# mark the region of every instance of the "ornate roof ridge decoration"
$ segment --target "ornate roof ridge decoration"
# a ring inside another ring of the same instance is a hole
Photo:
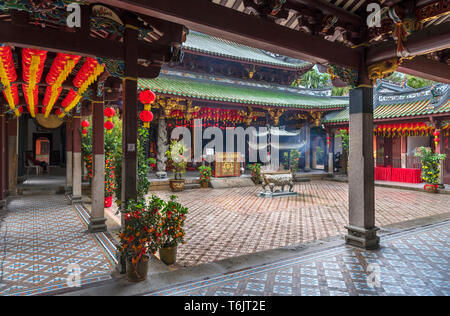
[[[270,84],[261,82],[257,82],[249,80],[238,79],[225,77],[214,76],[210,76],[203,74],[163,69],[160,73],[170,76],[172,76],[202,80],[221,83],[225,83],[233,85],[241,85],[251,87],[266,89],[271,89],[275,91],[286,91],[306,96],[327,97],[331,97],[337,99],[342,99],[342,97],[335,97],[331,96],[332,89],[328,88],[322,89],[309,89],[297,87],[294,87],[276,84]]]
[[[294,59],[292,61],[282,60],[278,57],[274,56],[268,52],[255,48],[237,43],[194,31],[190,31],[183,46],[184,50],[207,54],[212,56],[216,56],[233,59],[233,60],[251,62],[264,64],[268,66],[276,66],[285,68],[289,68],[293,71],[309,67],[311,63],[305,61]]]

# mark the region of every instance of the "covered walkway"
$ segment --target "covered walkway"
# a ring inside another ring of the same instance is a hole
[[[86,225],[82,220],[82,213],[73,206],[69,205],[64,195],[55,195],[31,195],[12,199],[8,204],[8,211],[0,212],[0,295],[33,295],[53,292],[67,289],[68,267],[73,264],[79,265],[80,273],[81,286],[111,279],[110,274],[114,267],[114,263],[105,251],[100,241],[100,234],[88,234]]]

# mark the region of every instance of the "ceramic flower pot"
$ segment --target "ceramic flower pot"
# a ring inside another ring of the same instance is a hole
[[[112,205],[112,196],[108,197],[105,197],[104,203],[104,207],[107,208],[111,207]]]
[[[201,188],[208,188],[209,186],[209,182],[201,182]]]
[[[169,181],[170,187],[173,193],[174,192],[179,192],[183,191],[185,184],[185,179],[170,179]]]
[[[433,184],[425,184],[424,189],[426,192],[431,193],[437,193],[438,189],[438,186]]]
[[[149,263],[150,262],[146,261],[145,262],[141,261],[136,264],[132,264],[131,261],[127,261],[126,267],[127,275],[128,280],[132,282],[138,282],[143,281],[147,279],[148,267]]]
[[[168,248],[160,248],[159,251],[160,259],[167,265],[171,265],[175,264],[176,260],[177,251],[177,247],[172,247]]]

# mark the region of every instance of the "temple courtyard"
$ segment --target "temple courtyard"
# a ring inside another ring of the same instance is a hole
[[[298,182],[294,188],[299,196],[276,198],[265,198],[257,197],[257,193],[261,191],[261,187],[257,186],[221,189],[207,189],[187,190],[176,194],[180,202],[190,209],[185,225],[186,235],[186,243],[178,248],[178,262],[173,268],[192,266],[253,253],[332,238],[344,235],[348,219],[348,183],[333,181]],[[376,186],[376,224],[385,232],[391,232],[403,227],[405,222],[413,226],[450,217],[450,194],[431,194],[417,190],[414,185],[407,189]],[[154,194],[166,200],[173,192],[164,190],[159,191],[151,191],[149,195]],[[115,211],[109,210],[107,214],[119,222],[118,216],[114,216]],[[397,185],[394,183],[383,183],[383,185]]]
[[[297,260],[285,262],[283,258],[269,253],[281,249],[299,249],[299,245],[327,245],[336,242],[341,246],[348,215],[348,183],[334,181],[299,182],[294,186],[298,196],[279,198],[262,198],[255,196],[261,189],[257,186],[223,189],[200,189],[186,190],[177,194],[181,203],[190,209],[186,224],[186,243],[178,248],[178,263],[163,272],[186,272],[185,278],[189,276],[189,269],[208,263],[221,264],[221,259],[238,260],[245,265],[253,262],[251,256],[255,255],[264,258],[264,266],[269,261],[279,261],[275,267],[286,265],[290,267],[263,274],[256,282],[254,276],[245,281],[233,282],[226,286],[212,287],[200,291],[182,290],[183,294],[205,295],[225,293],[225,288],[232,294],[318,294],[327,295],[342,294],[359,295],[358,289],[334,289],[325,291],[314,287],[315,281],[311,280],[313,288],[299,289],[295,278],[299,277],[303,281],[315,275],[301,276],[305,269],[323,269],[327,265],[335,264],[335,269],[328,273],[351,275],[359,272],[345,270],[348,265],[362,259],[372,258],[372,254],[342,246],[334,247],[332,252],[314,252],[311,263],[299,265],[305,259],[303,255]],[[1,214],[0,295],[31,295],[67,291],[67,266],[74,263],[81,267],[80,281],[82,286],[95,289],[96,284],[114,286],[115,281],[123,279],[114,271],[114,257],[115,251],[109,238],[115,234],[107,233],[88,234],[86,230],[89,215],[81,205],[71,206],[65,195],[45,195],[41,194],[12,199],[8,211]],[[418,191],[380,187],[376,187],[376,211],[377,225],[381,227],[382,243],[389,243],[390,249],[382,248],[382,255],[373,257],[386,260],[405,255],[414,255],[418,264],[433,259],[425,253],[419,255],[403,252],[402,247],[412,247],[415,252],[430,251],[428,243],[434,241],[438,246],[436,258],[444,271],[434,270],[436,276],[448,272],[448,252],[448,226],[428,227],[427,233],[421,232],[419,237],[399,238],[383,237],[404,229],[447,220],[449,213],[450,194],[435,195]],[[439,291],[427,290],[414,292],[397,289],[398,294],[448,294],[448,287]],[[168,191],[150,191],[164,199],[173,194]],[[276,282],[295,282],[294,288]],[[270,290],[261,290],[270,279]],[[230,273],[238,266],[229,263]],[[325,254],[327,259],[318,259]],[[338,280],[342,286],[345,280]]]

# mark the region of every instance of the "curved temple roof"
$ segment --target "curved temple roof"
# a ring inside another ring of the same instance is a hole
[[[274,107],[281,107],[301,109],[342,109],[348,105],[348,101],[340,98],[312,96],[293,92],[291,90],[272,88],[262,88],[214,81],[161,74],[157,79],[138,79],[138,86],[140,90],[150,89],[156,93],[201,100],[207,100],[216,101],[241,105],[254,105]]]
[[[311,66],[311,63],[286,57],[277,57],[261,50],[222,39],[197,32],[191,31],[187,37],[186,41],[183,45],[183,50],[194,52],[201,53],[213,56],[217,56],[246,62],[265,64],[269,66],[273,66],[291,69],[293,71]]]

